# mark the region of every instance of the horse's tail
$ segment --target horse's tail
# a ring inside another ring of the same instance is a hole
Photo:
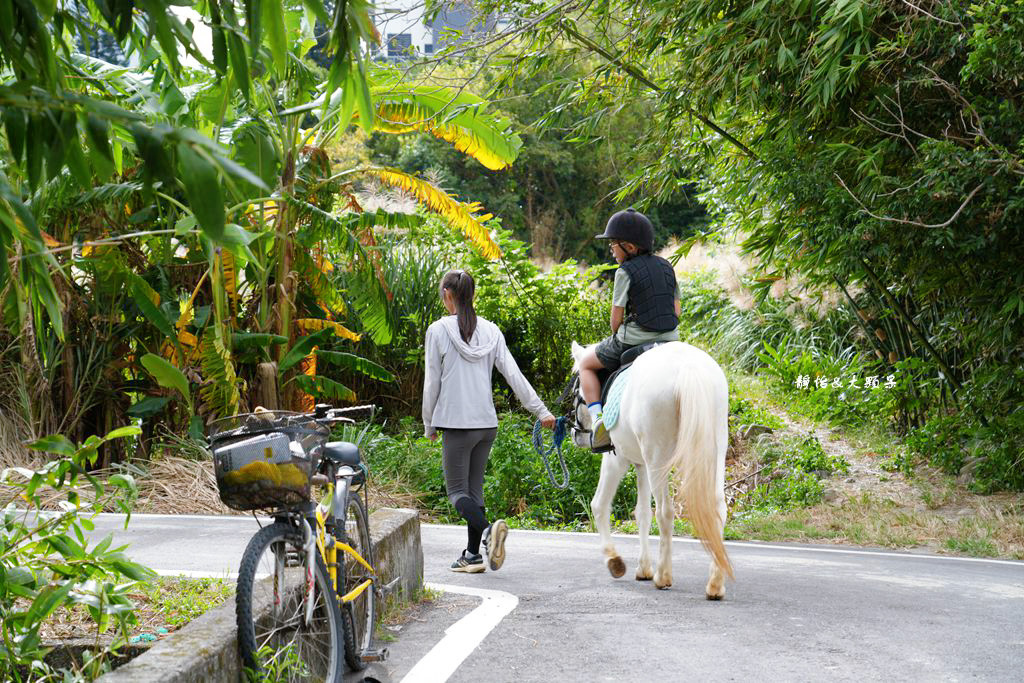
[[[701,364],[688,364],[680,369],[677,383],[678,433],[672,463],[677,473],[680,493],[695,534],[720,568],[734,579],[734,574],[723,542],[722,531],[725,520],[720,518],[716,493],[719,459],[724,460],[728,437],[728,428],[720,429],[722,421],[727,425],[728,415],[727,384],[724,393],[720,390],[724,379],[719,369]]]

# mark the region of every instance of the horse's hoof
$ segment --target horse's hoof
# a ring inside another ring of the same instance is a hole
[[[649,570],[645,572],[638,569],[635,575],[635,579],[638,581],[649,581],[653,579],[652,574]]]
[[[654,578],[654,584],[656,588],[660,590],[664,590],[672,586],[672,582],[671,578],[666,578],[660,575],[656,575]]]
[[[620,578],[625,574],[626,566],[621,557],[617,556],[615,557],[607,558],[607,566],[609,571],[613,578]]]
[[[724,594],[711,594],[706,594],[706,599],[710,601],[720,601],[724,598]]]

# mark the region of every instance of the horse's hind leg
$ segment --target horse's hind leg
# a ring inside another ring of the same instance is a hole
[[[594,522],[600,535],[603,553],[606,557],[606,563],[609,571],[614,578],[620,578],[625,572],[625,563],[619,555],[612,544],[610,519],[611,504],[620,482],[628,466],[627,462],[613,452],[603,454],[599,483],[591,504]]]
[[[650,580],[653,576],[650,557],[649,542],[649,535],[652,516],[651,497],[651,489],[647,473],[647,467],[639,464],[635,464],[637,487],[637,499],[635,513],[640,543],[640,556],[635,576],[636,580]]]
[[[672,585],[672,548],[674,513],[667,474],[656,475],[656,480],[651,482],[656,505],[655,510],[659,528],[659,558],[654,577],[655,588],[666,589]]]
[[[708,583],[706,587],[706,598],[709,600],[720,600],[724,598],[725,594],[725,578],[724,571],[718,565],[716,561],[712,557],[710,565],[710,575]],[[727,514],[727,506],[722,485],[720,484],[717,489],[717,508],[721,525],[718,530],[718,533],[724,533],[724,524]]]
[[[724,490],[725,470],[725,463],[728,440],[728,407],[727,388],[715,402],[715,440],[716,454],[715,485],[714,494],[718,517],[718,524],[714,531],[721,539],[724,535],[724,529],[728,511]],[[710,567],[710,575],[705,591],[708,600],[722,600],[725,595],[725,572],[712,557]]]

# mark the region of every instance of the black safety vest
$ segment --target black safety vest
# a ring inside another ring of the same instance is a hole
[[[647,330],[659,332],[673,330],[678,326],[679,321],[674,304],[677,292],[677,282],[673,267],[667,260],[653,254],[642,254],[629,259],[620,265],[630,278],[625,322],[635,322]]]

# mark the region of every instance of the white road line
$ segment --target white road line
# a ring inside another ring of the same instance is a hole
[[[983,563],[1014,566],[1024,569],[1024,562],[1008,560],[937,555],[930,555],[908,552],[892,552],[853,548],[810,546],[789,546],[775,545],[758,541],[726,541],[725,545],[732,548],[756,549],[860,555],[958,562]],[[558,535],[562,536],[599,538],[599,534],[594,532],[552,531],[510,528],[516,534]],[[447,528],[464,530],[465,526],[455,525],[423,524],[421,526],[442,529]],[[699,539],[677,537],[673,537],[673,543],[700,544]],[[638,539],[638,534],[613,533],[611,537],[622,539]],[[656,541],[658,535],[651,535],[652,542]]]
[[[753,541],[726,541],[726,547],[790,551],[799,551],[855,555],[861,555],[956,562],[979,563],[1014,566],[1024,568],[1024,562],[994,559],[922,554],[910,552],[891,552],[849,548],[810,546],[790,547]],[[222,515],[171,515],[148,513],[133,513],[132,518],[159,519],[185,519],[250,522],[254,520],[251,516]],[[592,532],[552,531],[525,529],[512,529],[517,534],[540,534],[598,538],[599,534]],[[424,527],[436,528],[465,529],[464,525],[420,524]],[[698,539],[673,537],[673,541],[677,543],[698,544]],[[628,534],[614,533],[613,538],[637,538],[637,534]],[[101,513],[99,517],[125,517],[119,513]]]
[[[1024,570],[1024,562],[993,559],[920,554],[916,553],[907,553],[825,547],[792,547],[775,545],[758,542],[726,542],[726,546],[759,549],[801,551],[854,555],[864,555],[910,559],[933,560],[979,563],[1014,566]],[[675,539],[673,540],[695,543],[699,543],[698,539]]]
[[[518,597],[507,592],[442,584],[426,583],[427,587],[441,591],[483,597],[483,602],[471,612],[447,629],[443,638],[406,674],[401,683],[442,683],[447,680],[505,616],[515,609],[518,604]]]

